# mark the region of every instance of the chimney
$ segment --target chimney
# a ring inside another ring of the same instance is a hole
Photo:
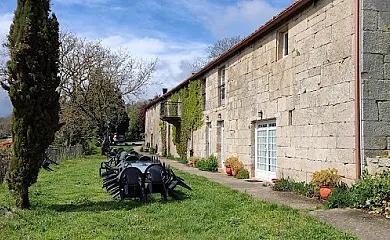
[[[163,88],[162,90],[163,92],[163,96],[166,92],[167,94],[168,89],[167,88]]]

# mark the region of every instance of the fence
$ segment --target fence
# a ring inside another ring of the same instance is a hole
[[[54,148],[55,147],[48,148],[47,153],[50,159],[58,163],[64,160],[67,160],[76,158],[83,155],[83,149],[81,145],[77,145],[77,146],[66,147],[62,147]],[[11,155],[0,154],[0,184],[3,182],[6,172],[9,166]]]
[[[76,158],[82,155],[83,155],[83,147],[80,145],[75,145],[77,146],[65,147],[60,147],[56,148],[52,147],[48,148],[47,153],[50,159],[56,162],[60,162],[64,160],[67,160]]]

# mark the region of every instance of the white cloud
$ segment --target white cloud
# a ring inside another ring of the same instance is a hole
[[[280,9],[275,8],[265,1],[263,0],[247,0],[240,2],[235,6],[230,6],[226,7],[223,11],[218,14],[211,16],[212,20],[209,26],[212,33],[216,36],[220,38],[237,35],[237,33],[245,34],[246,35],[252,32],[274,16],[280,12]]]
[[[9,32],[9,29],[13,19],[13,14],[11,13],[6,13],[4,14],[0,14],[0,39],[4,39]]]
[[[165,41],[155,38],[136,38],[129,36],[123,36],[115,35],[102,39],[102,44],[111,48],[112,49],[120,49],[124,48],[129,50],[135,57],[146,59],[151,59],[158,58],[158,63],[154,77],[162,85],[156,85],[150,88],[145,98],[150,98],[157,94],[161,94],[161,88],[165,87],[170,89],[176,86],[176,85],[190,76],[191,72],[190,64],[198,57],[202,57],[206,55],[205,51],[207,44],[196,42],[173,42]]]
[[[11,25],[13,18],[13,14],[9,13],[5,13],[7,14],[0,14],[0,43],[1,43],[5,40],[7,33],[8,35],[10,25]],[[3,90],[0,85],[0,117],[5,117],[9,115],[11,113],[12,109],[12,105],[9,99],[8,94],[5,90]],[[0,63],[3,65],[4,61],[3,57],[0,57]]]
[[[139,38],[127,37],[116,35],[114,36],[110,36],[102,39],[102,44],[109,47],[113,49],[124,48],[129,50],[133,54],[139,56],[148,57],[152,57],[161,54],[166,48],[165,43],[158,39],[152,38]]]
[[[211,33],[215,38],[220,39],[233,36],[240,35],[243,37],[249,34],[258,28],[263,24],[281,11],[280,9],[267,2],[266,0],[240,0],[234,5],[218,4],[214,1],[204,0],[177,0],[180,2],[181,6],[193,13],[193,16],[197,17],[207,29],[209,29]],[[181,11],[178,6],[175,11]]]

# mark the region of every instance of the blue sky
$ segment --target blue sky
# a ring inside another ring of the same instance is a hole
[[[163,85],[150,88],[145,95],[145,99],[160,93],[162,87],[172,88],[191,74],[190,64],[196,57],[205,57],[205,48],[219,39],[239,35],[244,38],[295,0],[51,0],[52,8],[59,20],[61,29],[70,31],[90,40],[101,40],[104,45],[113,49],[126,48],[136,57],[149,59],[158,57],[159,63],[153,78],[158,79]],[[4,39],[9,30],[9,26],[12,20],[17,0],[0,0],[0,40]],[[9,115],[12,107],[6,93],[0,89],[0,117]]]

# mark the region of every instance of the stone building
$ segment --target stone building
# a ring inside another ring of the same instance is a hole
[[[165,130],[161,132],[161,123],[162,119],[168,122],[180,121],[180,99],[177,106],[179,110],[176,119],[163,118],[164,111],[172,96],[193,81],[200,79],[202,84],[203,125],[189,134],[187,156],[192,149],[194,156],[204,157],[213,154],[218,156],[220,167],[225,159],[234,154],[238,156],[253,177],[269,180],[275,177],[289,177],[299,181],[310,181],[312,172],[331,167],[336,167],[346,180],[353,181],[360,175],[362,167],[377,163],[366,160],[378,155],[384,155],[390,144],[390,0],[297,0],[279,14],[202,69],[156,100],[148,105],[146,117],[146,142],[153,146],[157,145],[159,153],[164,149],[177,156],[177,150],[172,140],[172,124],[164,125]],[[167,137],[163,145],[162,133]]]

